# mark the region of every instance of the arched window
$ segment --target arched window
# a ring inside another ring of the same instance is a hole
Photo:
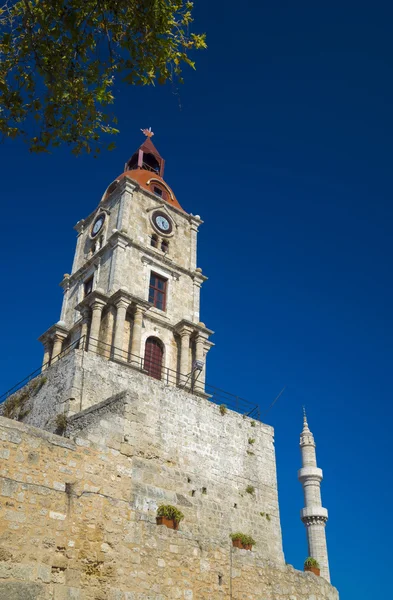
[[[154,337],[149,337],[146,341],[145,347],[144,364],[144,368],[150,376],[160,380],[162,375],[163,350],[163,346],[160,340]]]
[[[158,236],[156,234],[152,234],[150,241],[152,247],[157,248],[158,246]]]

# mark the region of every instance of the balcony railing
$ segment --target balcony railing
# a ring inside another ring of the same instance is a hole
[[[167,385],[175,386],[192,394],[205,396],[212,402],[219,405],[224,405],[229,409],[254,419],[260,420],[260,407],[239,396],[230,393],[202,381],[200,370],[194,369],[189,373],[183,374],[176,370],[171,369],[152,359],[139,356],[101,341],[83,336],[70,344],[52,361],[41,366],[0,396],[0,404],[26,385],[33,379],[45,371],[51,366],[76,349],[87,351],[101,356],[106,359],[124,364],[158,380]]]

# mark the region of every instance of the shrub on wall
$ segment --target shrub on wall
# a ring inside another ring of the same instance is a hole
[[[313,567],[319,569],[320,567],[320,566],[317,560],[311,557],[309,557],[305,560],[304,565],[304,567]]]
[[[240,544],[244,547],[250,547],[254,545],[256,545],[256,541],[250,535],[244,534],[240,532],[236,532],[229,535],[232,540],[232,542],[240,542]]]
[[[160,505],[157,510],[157,516],[160,517],[164,517],[167,519],[172,520],[177,523],[178,523],[184,518],[184,514],[179,510],[175,507],[171,505]]]
[[[16,392],[4,402],[3,411],[3,416],[12,419],[20,421],[30,412],[24,408],[27,401],[32,397],[38,393],[47,380],[46,376],[40,376],[32,380],[20,390]]]

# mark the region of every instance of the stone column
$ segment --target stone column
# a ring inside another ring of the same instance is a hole
[[[55,362],[57,359],[62,350],[62,346],[63,342],[66,337],[66,334],[63,334],[59,332],[56,332],[53,337],[53,348],[52,352],[51,363]]]
[[[97,352],[101,321],[102,311],[105,306],[105,302],[96,298],[91,305],[92,313],[90,330],[89,339],[89,344],[88,349],[93,352]]]
[[[87,337],[88,333],[89,313],[89,308],[85,308],[81,310],[82,320],[81,326],[80,341],[80,348],[86,350],[87,348]]]
[[[121,298],[116,303],[116,310],[117,308],[116,317],[114,339],[114,349],[113,353],[114,357],[120,360],[125,360],[126,356],[123,350],[124,336],[124,329],[126,314],[127,309],[129,305],[129,302]]]
[[[191,219],[190,227],[191,233],[190,256],[190,270],[192,271],[196,268],[197,260],[197,242],[198,224],[195,220]]]
[[[195,340],[195,358],[197,361],[201,361],[205,363],[205,344],[206,338],[200,333],[198,333]],[[205,365],[204,363],[202,371],[195,371],[195,378],[194,389],[195,391],[204,392],[205,388]]]
[[[133,326],[132,331],[131,354],[131,362],[141,365],[142,362],[141,357],[141,348],[142,326],[144,310],[142,307],[137,305],[135,310]]]
[[[110,306],[107,316],[107,333],[105,341],[106,344],[105,349],[105,356],[109,359],[112,355],[112,351],[114,331],[116,313],[116,309],[114,306]]]
[[[189,351],[190,343],[191,329],[187,328],[183,328],[180,334],[181,339],[180,362],[180,367],[179,382],[182,387],[187,383],[187,387],[191,386],[191,378],[187,378],[191,370],[190,365],[190,360]]]
[[[51,354],[51,344],[49,340],[48,340],[44,342],[44,353],[42,367],[42,371],[46,370],[48,368]]]
[[[70,275],[68,274],[64,274],[64,278],[62,283],[61,285],[63,288],[63,300],[60,321],[66,321],[67,317],[67,311],[69,295],[70,285],[69,281],[70,277]]]

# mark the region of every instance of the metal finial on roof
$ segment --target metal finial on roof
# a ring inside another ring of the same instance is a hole
[[[153,136],[154,136],[154,132],[152,130],[150,126],[148,129],[141,129],[142,133],[147,137],[150,138]]]
[[[307,417],[306,413],[305,406],[303,406],[303,433],[310,433],[309,426],[308,427]]]

